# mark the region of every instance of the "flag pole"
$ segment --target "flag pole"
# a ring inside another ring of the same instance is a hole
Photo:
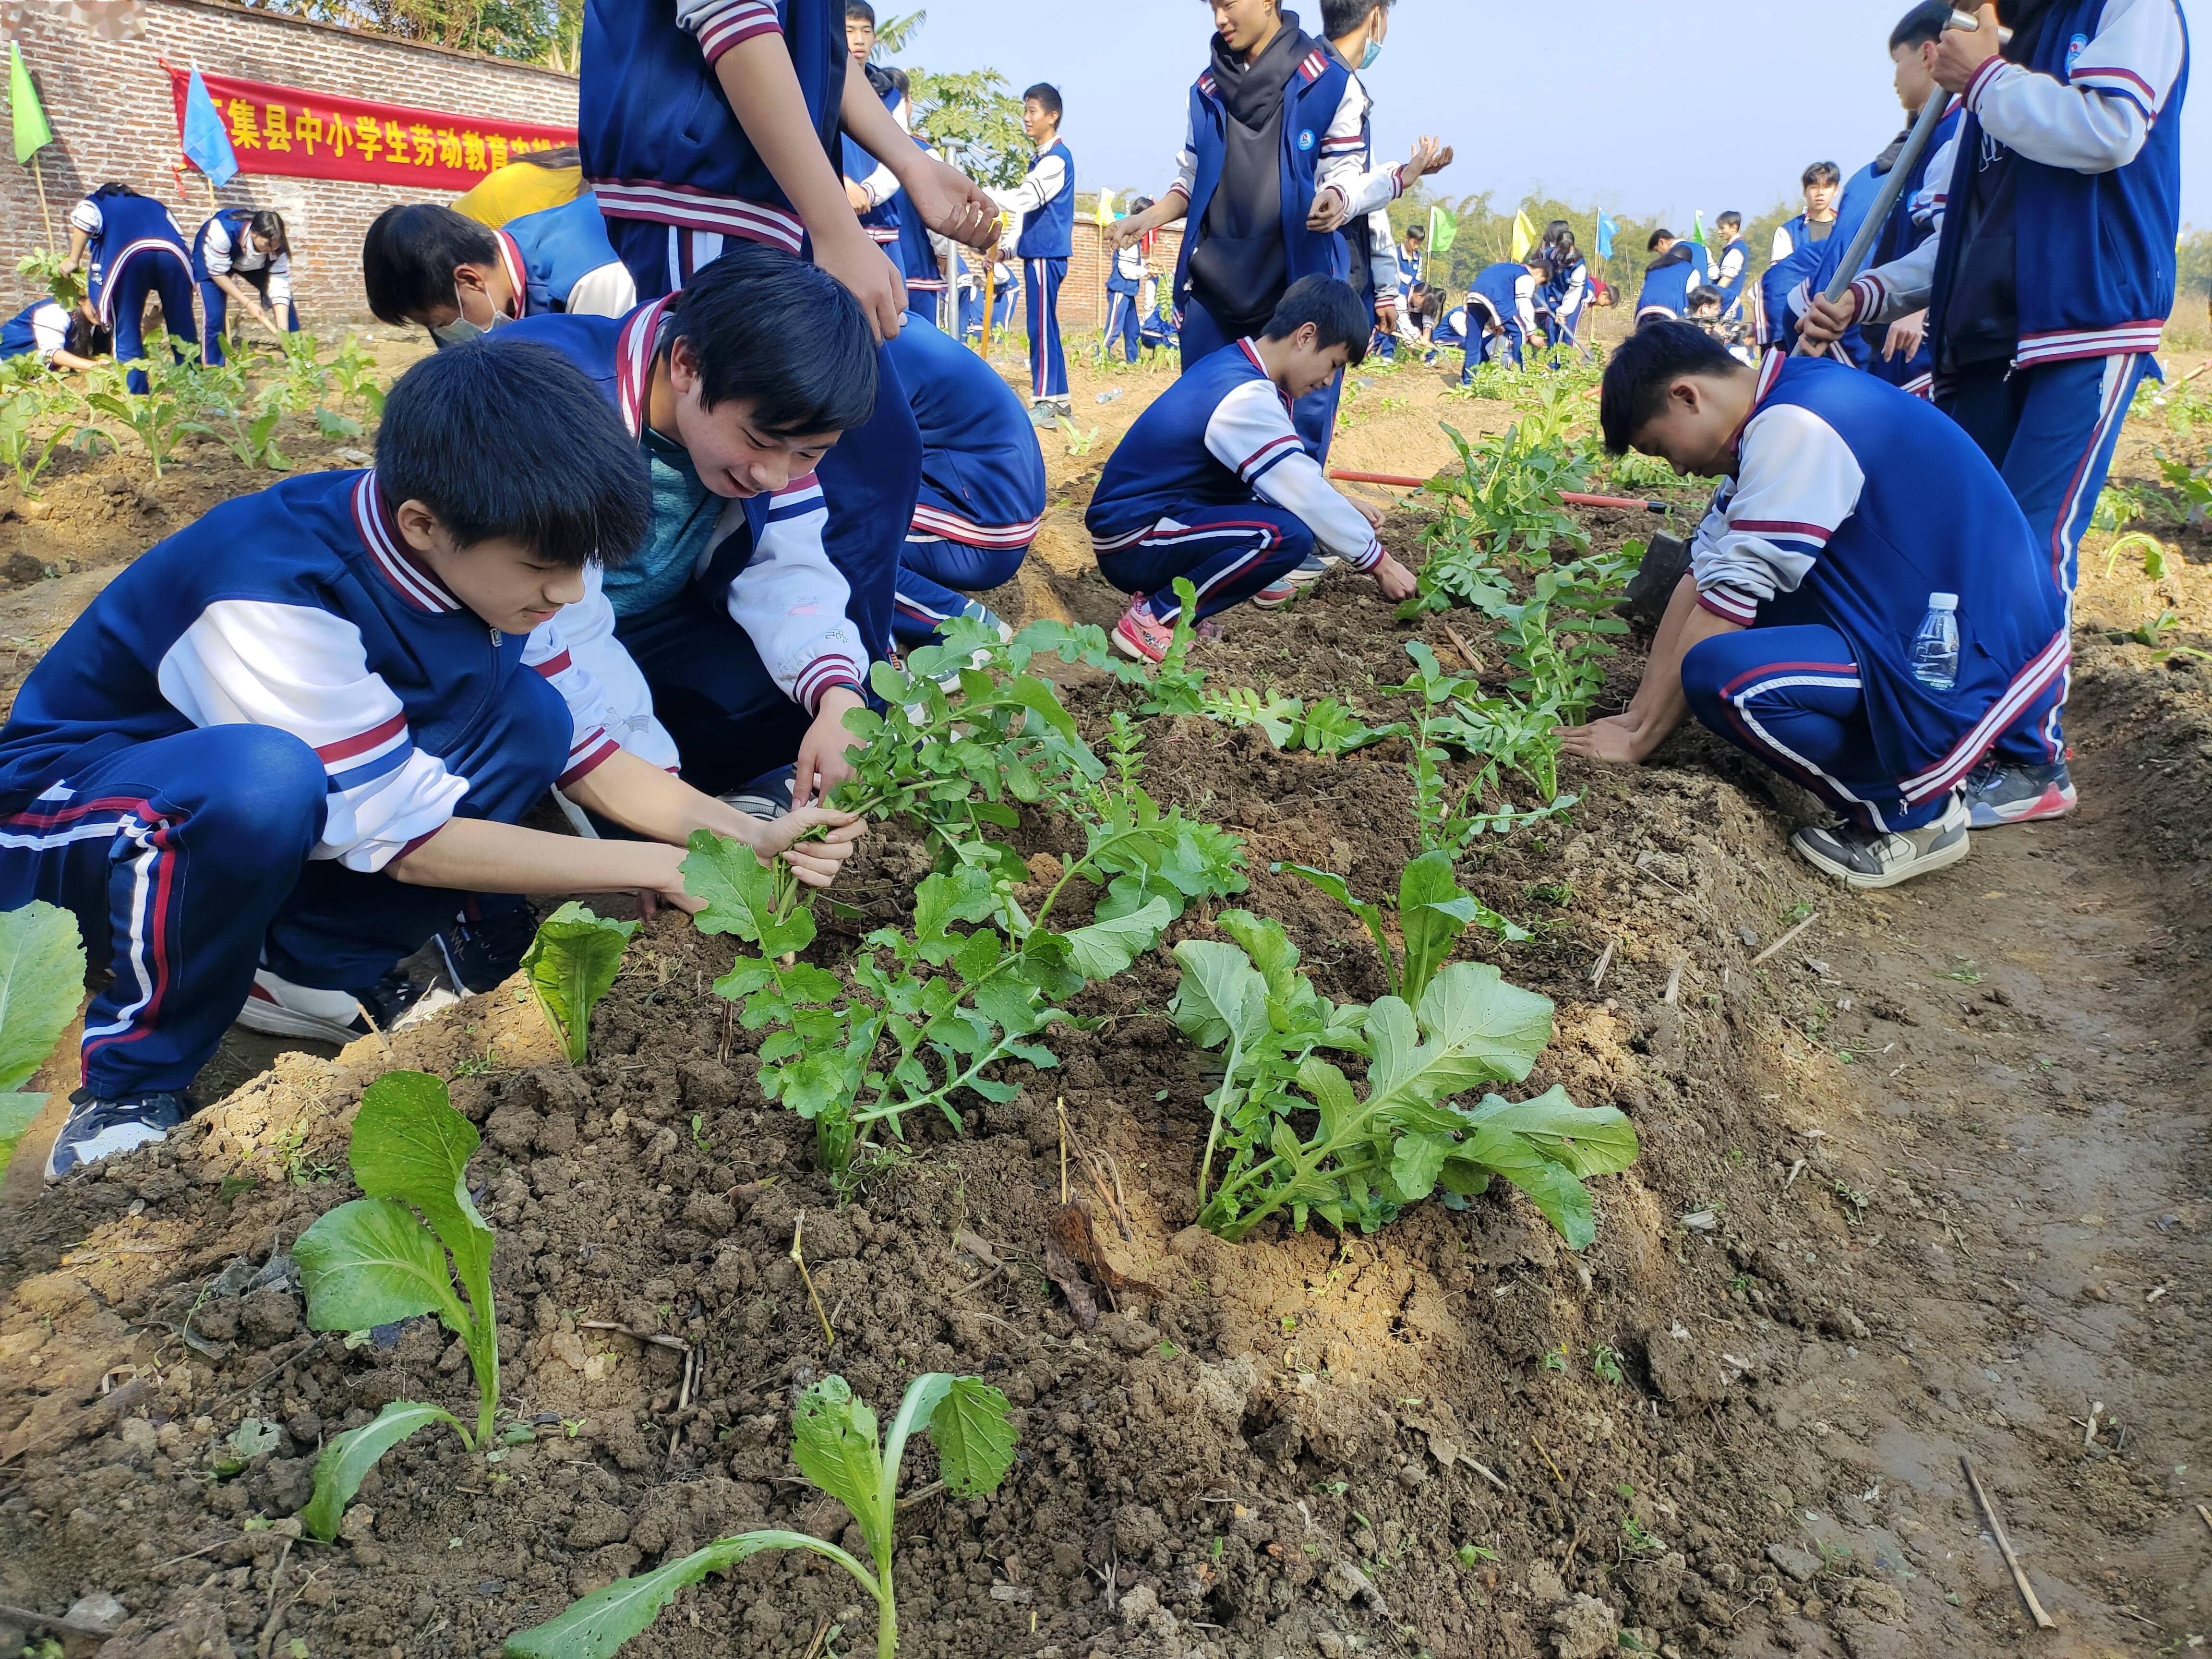
[[[58,257],[58,251],[55,244],[54,228],[43,178],[42,167],[38,155],[34,152],[31,160],[46,227],[47,247],[50,254]]]

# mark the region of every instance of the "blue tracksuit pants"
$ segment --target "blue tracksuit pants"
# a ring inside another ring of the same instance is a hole
[[[222,367],[227,362],[225,348],[229,293],[211,279],[198,283],[201,318],[201,362],[210,367]],[[287,332],[298,333],[300,326],[295,306],[288,301],[284,323]],[[260,289],[265,306],[267,300],[265,280],[253,285]],[[258,273],[241,273],[241,279],[252,284]]]
[[[919,493],[922,451],[921,432],[890,353],[878,349],[878,398],[871,420],[846,432],[817,467],[830,519],[823,538],[825,552],[852,587],[848,612],[873,658],[888,656],[897,556]],[[723,250],[723,237],[638,221],[609,219],[607,229],[618,253],[635,280],[639,301],[663,297]],[[757,771],[737,780],[749,782]]]
[[[962,611],[969,596],[1012,581],[1027,553],[1028,549],[987,549],[940,538],[909,539],[904,544],[897,577],[893,633],[900,646],[909,648],[931,642],[940,623]]]
[[[1504,357],[1517,371],[1524,367],[1523,349],[1524,333],[1517,319],[1508,319],[1501,334],[1492,334],[1485,328],[1471,308],[1468,325],[1472,341],[1465,355],[1462,384],[1469,384],[1475,367]]]
[[[1850,644],[1839,631],[1822,624],[1801,624],[1749,629],[1704,640],[1686,653],[1681,680],[1689,708],[1699,722],[1748,754],[1798,781],[1841,813],[1865,827],[1900,831],[1921,827],[1942,816],[1948,798],[1942,794],[1914,806],[1904,803],[1900,780],[1886,774],[1863,707],[1862,683]],[[2023,714],[2007,736],[2031,733],[2056,715],[2061,693],[2056,682]]]
[[[1035,399],[1061,398],[1067,396],[1066,368],[1057,310],[1060,291],[1067,272],[1068,258],[1024,258],[1024,295],[1030,339],[1030,361]]]
[[[1127,362],[1133,364],[1140,360],[1140,321],[1137,311],[1137,290],[1120,288],[1109,283],[1108,318],[1104,332],[1104,352],[1109,358],[1117,342],[1121,345]]]
[[[185,1088],[206,1063],[246,1000],[259,964],[296,983],[328,990],[364,990],[453,919],[467,896],[308,859],[324,828],[328,780],[322,761],[301,739],[275,727],[239,723],[192,730],[106,753],[67,772],[69,787],[0,819],[0,908],[42,899],[75,913],[91,966],[113,975],[88,1008],[82,1050],[85,1083],[101,1098]],[[505,763],[475,779],[459,815],[513,823],[540,799],[566,764],[571,730],[556,699],[524,699],[501,748]]]
[[[677,743],[684,781],[710,794],[722,794],[793,762],[811,719],[772,678],[750,638],[721,607],[710,604],[696,587],[635,617],[618,618],[616,635],[643,674],[652,691],[653,713]]]
[[[167,331],[173,339],[196,345],[192,281],[188,266],[179,259],[150,251],[139,252],[108,279],[108,289],[100,306],[112,319],[115,357],[118,362],[131,363],[147,358],[143,332],[143,312],[148,297],[159,294]],[[145,371],[135,368],[129,371],[127,382],[130,392],[143,395],[149,388]]]
[[[1169,514],[1182,528],[1158,532],[1129,546],[1097,556],[1100,568],[1109,582],[1124,592],[1150,596],[1149,609],[1162,623],[1172,623],[1181,608],[1171,587],[1176,577],[1187,577],[1196,588],[1200,621],[1241,602],[1296,569],[1315,550],[1312,532],[1295,514],[1256,501],[1230,506],[1202,506]]]
[[[1938,402],[1996,464],[2047,555],[2051,581],[2070,603],[2076,582],[2078,551],[2106,477],[2123,422],[2142,378],[2156,370],[2149,354],[2121,354],[2008,371],[2002,362],[1976,368],[1951,384]],[[2061,720],[2064,681],[2041,727],[2008,732],[1995,748],[1998,761],[2015,764],[2045,764],[2064,757],[2066,750]]]
[[[1326,466],[1344,377],[1340,372],[1326,386],[1298,400],[1292,409],[1293,426],[1311,453]],[[1233,343],[1194,295],[1187,300],[1181,331],[1181,355],[1183,369]]]

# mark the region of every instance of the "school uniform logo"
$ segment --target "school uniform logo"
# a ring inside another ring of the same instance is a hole
[[[2065,58],[2065,68],[2069,76],[2076,64],[2087,47],[2089,37],[2085,33],[2076,33],[2070,39]]]
[[[1301,131],[1297,142],[1298,147],[1302,151],[1312,149],[1315,143],[1315,135],[1312,130],[1309,129]]]

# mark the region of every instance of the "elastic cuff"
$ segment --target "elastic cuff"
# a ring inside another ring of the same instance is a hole
[[[1393,189],[1393,200],[1403,196],[1406,188],[1403,163],[1395,163],[1391,169],[1394,181]]]
[[[1886,286],[1880,277],[1872,273],[1864,273],[1852,282],[1851,290],[1856,301],[1856,319],[1863,323],[1875,318],[1887,301]]]
[[[1386,556],[1386,550],[1377,539],[1371,539],[1367,547],[1353,559],[1354,567],[1364,573],[1374,571]]]
[[[2001,56],[1993,56],[1983,64],[1966,88],[1962,98],[1966,107],[1970,112],[1979,113],[1978,100],[1992,81],[2008,66],[2008,62]]]
[[[570,767],[556,780],[556,787],[565,790],[588,775],[620,751],[618,744],[603,732],[594,732],[571,750]]]
[[[710,67],[735,46],[762,35],[782,33],[774,7],[759,0],[731,0],[695,25],[701,48]]]
[[[858,671],[849,660],[836,655],[820,657],[801,672],[794,683],[793,698],[811,716],[818,714],[822,699],[828,690],[842,685],[864,695],[864,687]]]
[[[1757,620],[1757,603],[1737,591],[1724,585],[1699,592],[1698,606],[1727,621],[1747,626]]]

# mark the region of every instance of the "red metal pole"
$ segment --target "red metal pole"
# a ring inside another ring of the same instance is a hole
[[[1656,514],[1671,513],[1671,504],[1662,501],[1566,492],[1561,492],[1561,500],[1570,505],[1646,511]],[[1328,476],[1335,481],[1372,483],[1406,489],[1425,488],[1427,480],[1407,476],[1344,470],[1331,470]]]

